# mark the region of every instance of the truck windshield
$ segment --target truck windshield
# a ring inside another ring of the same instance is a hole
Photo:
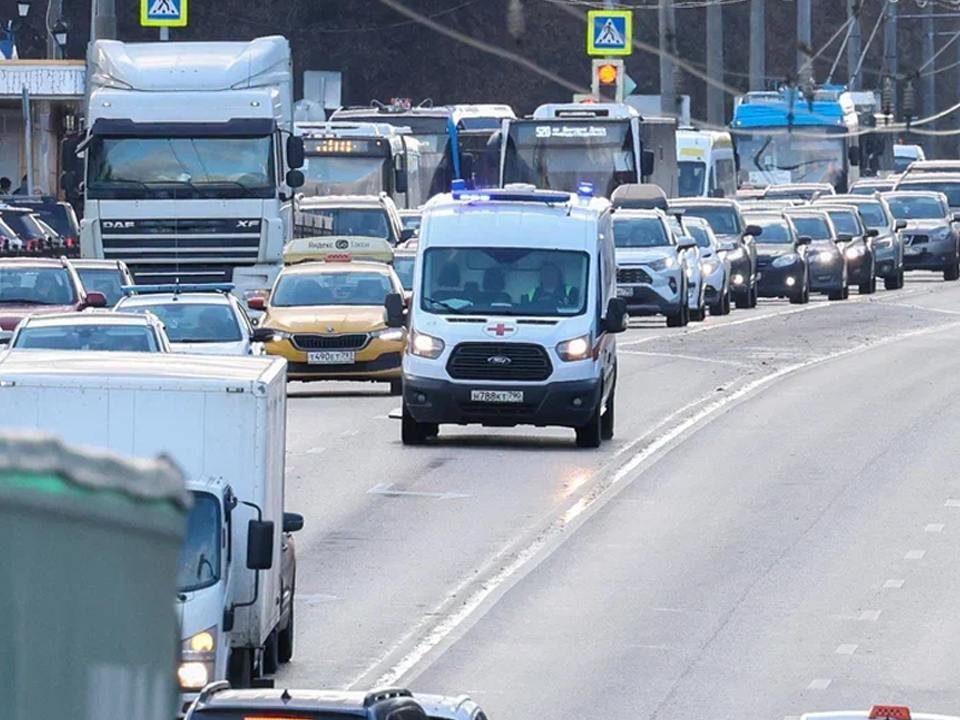
[[[215,497],[208,493],[196,492],[192,494],[194,501],[188,519],[186,533],[179,560],[177,577],[178,589],[182,592],[195,591],[215,584],[220,578],[220,549],[221,527],[219,504]]]
[[[705,163],[696,161],[683,161],[678,163],[679,174],[678,187],[678,195],[682,197],[694,197],[703,196],[704,192],[706,176],[706,167]]]
[[[806,182],[829,182],[840,191],[846,188],[846,153],[843,139],[834,137],[825,132],[820,133],[814,128],[788,133],[785,128],[768,133],[760,132],[736,136],[737,151],[740,157],[740,183],[754,186]]]
[[[436,247],[426,251],[424,261],[421,307],[426,311],[439,314],[569,316],[582,314],[586,307],[589,259],[584,252],[526,248],[459,247],[453,248]]]
[[[272,137],[96,137],[88,150],[87,196],[93,199],[199,199],[271,198],[276,195]]]
[[[609,197],[616,188],[622,184],[639,182],[635,159],[634,137],[629,121],[605,121],[575,119],[545,121],[533,120],[510,123],[503,172],[503,183],[530,183],[537,187],[575,192],[579,182],[591,182],[597,194]]]
[[[324,155],[322,156],[307,156],[304,168],[305,182],[302,191],[305,195],[375,195],[388,190],[384,182],[387,157],[339,156]]]

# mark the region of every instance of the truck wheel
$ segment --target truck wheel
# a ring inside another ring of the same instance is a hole
[[[263,654],[261,662],[261,675],[272,675],[276,673],[279,667],[278,636],[278,631],[274,630],[268,637],[263,649]]]
[[[576,428],[576,445],[581,448],[587,448],[594,449],[600,447],[602,440],[602,417],[601,413],[602,403],[598,403],[598,405],[590,419],[586,425]]]
[[[601,416],[600,423],[602,440],[610,440],[614,438],[615,415],[615,399],[616,385],[615,382],[607,401],[605,411]]]
[[[294,608],[292,605],[289,615],[288,622],[285,628],[279,631],[277,644],[278,652],[278,659],[281,664],[286,664],[292,659],[294,648]]]
[[[229,658],[227,672],[227,678],[233,688],[248,688],[252,685],[253,673],[253,661],[252,652],[246,648],[237,648],[231,651]]]
[[[399,378],[390,380],[390,396],[398,396],[402,395],[402,379]]]
[[[438,432],[438,428],[436,424],[424,423],[417,422],[410,414],[404,403],[402,413],[401,438],[403,445],[423,445],[431,436],[436,436]]]

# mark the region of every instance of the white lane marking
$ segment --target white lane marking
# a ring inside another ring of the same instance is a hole
[[[450,492],[432,492],[408,491],[393,489],[393,485],[389,483],[380,483],[367,491],[367,494],[372,494],[390,496],[425,498],[445,500],[472,498],[470,494]]]
[[[905,560],[921,560],[925,556],[926,552],[925,550],[918,549],[916,550],[912,550],[907,552],[904,557]]]
[[[944,502],[945,507],[960,507],[960,499],[948,499]]]
[[[371,686],[395,685],[433,650],[474,614],[487,600],[538,556],[542,550],[559,534],[568,531],[554,548],[572,535],[569,531],[569,521],[583,515],[585,510],[600,506],[601,502],[611,497],[609,490],[615,487],[649,458],[684,436],[689,429],[722,412],[733,403],[787,375],[836,359],[910,338],[960,327],[960,321],[909,331],[784,367],[768,375],[757,379],[705,406],[691,416],[681,421],[643,447],[612,476],[608,485],[599,491],[578,500],[568,508],[529,544],[517,552],[509,562],[505,560],[498,571],[489,578],[481,582],[478,588],[462,602],[456,611],[442,617],[411,649],[376,680]],[[346,688],[354,687],[370,673],[386,661],[393,650],[388,650],[356,677]],[[400,646],[430,619],[441,613],[437,610],[422,618],[415,628],[392,648]],[[457,592],[470,586],[472,579],[468,578],[458,585]]]
[[[858,618],[859,621],[868,621],[872,622],[878,620],[882,612],[881,610],[866,610],[862,611]]]
[[[884,582],[883,588],[888,589],[898,589],[903,587],[905,580],[903,579],[889,579]]]
[[[827,689],[830,685],[832,681],[830,678],[816,678],[811,681],[807,687],[807,689],[812,690],[823,690]]]
[[[325,447],[315,447],[307,450],[304,454],[313,455],[317,455],[321,454],[325,451]]]
[[[359,434],[359,431],[354,429],[355,430],[347,430],[343,431],[340,435],[342,437],[351,437],[355,436]]]
[[[618,355],[646,356],[689,361],[709,363],[737,367],[755,367],[748,363],[735,361],[721,360],[713,358],[682,354],[628,350],[622,351],[618,350]]]
[[[889,302],[885,305],[925,311],[949,315],[960,315],[960,311],[924,306],[918,304],[895,302]]]
[[[302,604],[313,604],[337,601],[342,600],[339,596],[330,594],[322,593],[307,594],[295,593],[295,602]]]
[[[932,524],[927,524],[924,531],[928,533],[941,533],[944,529],[945,525],[942,523],[930,523]]]
[[[835,649],[835,654],[842,655],[853,655],[856,651],[859,645],[855,644],[841,644]]]

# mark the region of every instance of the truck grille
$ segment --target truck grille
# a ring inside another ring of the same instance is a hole
[[[618,284],[652,284],[652,279],[644,269],[637,267],[622,267],[617,269],[617,280]]]
[[[517,343],[461,343],[455,347],[447,364],[447,371],[453,379],[463,380],[544,381],[552,374],[552,365],[544,348],[538,345]]]
[[[368,338],[368,334],[356,333],[354,334],[332,335],[302,334],[294,334],[292,338],[293,344],[298,348],[304,350],[337,349],[359,349],[366,345]]]
[[[255,265],[260,253],[261,219],[168,219],[100,220],[100,227],[104,257],[126,261],[138,282],[171,282],[177,279],[187,282],[221,282],[231,280],[234,267]]]

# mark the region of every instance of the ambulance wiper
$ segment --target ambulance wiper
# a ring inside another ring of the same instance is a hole
[[[443,301],[428,297],[424,297],[424,301],[425,301],[446,311],[453,314],[464,314],[463,309],[455,307]]]

